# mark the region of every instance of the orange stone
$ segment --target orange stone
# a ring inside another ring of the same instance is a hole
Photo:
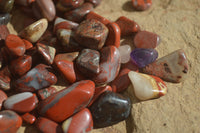
[[[107,23],[112,23],[107,19],[92,11],[86,15],[86,19],[95,19],[99,21],[105,25],[109,24]]]

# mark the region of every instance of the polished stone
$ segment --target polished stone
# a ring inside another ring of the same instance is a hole
[[[60,0],[59,2],[65,7],[70,9],[74,9],[80,7],[84,2],[84,0]]]
[[[9,13],[2,13],[4,14],[0,14],[0,25],[7,25],[10,20],[11,17]]]
[[[102,16],[98,14],[93,11],[91,11],[86,15],[86,19],[93,19],[97,20],[105,25],[109,24],[110,22],[111,24],[110,20],[109,20]]]
[[[11,12],[12,8],[13,10],[14,2],[16,0],[1,0],[0,3],[0,12],[6,13]]]
[[[73,62],[78,56],[79,54],[79,52],[74,52],[70,53],[67,53],[57,54],[54,60],[54,62],[56,62],[60,60],[65,60]]]
[[[47,87],[49,88],[42,89],[37,92],[39,98],[42,100],[46,99],[48,97],[53,94],[57,92],[56,88],[52,87]]]
[[[143,11],[149,9],[150,8],[152,4],[152,0],[132,0],[132,4],[134,9],[139,11]]]
[[[98,6],[98,4],[99,6],[102,0],[86,0],[86,2],[88,2],[92,3],[94,7]]]
[[[120,54],[121,59],[121,63],[125,64],[126,63],[130,60],[130,54],[132,50],[131,51],[131,46],[129,45],[122,45],[124,46],[120,46],[118,49]]]
[[[6,66],[0,70],[0,89],[1,89],[5,91],[6,91],[10,90],[11,76],[11,74],[9,70],[8,66]]]
[[[35,116],[29,113],[24,113],[26,114],[21,115],[21,117],[24,123],[25,122],[29,124],[33,124],[35,122],[36,118]]]
[[[10,33],[6,25],[0,25],[0,40],[5,40],[6,38]]]
[[[1,90],[0,91],[0,110],[1,110],[3,102],[7,99],[7,96],[5,92]]]

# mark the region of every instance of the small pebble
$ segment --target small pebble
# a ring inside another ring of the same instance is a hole
[[[6,25],[0,25],[0,41],[3,40],[7,39],[6,38],[10,33]]]
[[[7,99],[7,96],[5,92],[1,90],[0,91],[0,110],[1,110],[3,102]]]
[[[4,90],[5,91],[11,90],[10,89],[11,75],[11,74],[9,70],[8,66],[6,66],[0,70],[0,89]]]
[[[98,4],[99,6],[102,0],[86,0],[86,2],[88,2],[92,3],[94,7],[98,6]]]
[[[15,3],[23,6],[28,6],[32,3],[36,1],[34,0],[15,0]]]
[[[132,51],[130,57],[131,55],[131,61],[136,64],[139,68],[145,67],[147,65],[153,62],[157,59],[158,55],[158,52],[154,49],[147,49],[137,48]]]
[[[52,87],[47,87],[49,88],[42,89],[37,92],[39,98],[42,100],[46,99],[48,97],[53,94],[57,92],[56,88]]]
[[[60,0],[59,2],[65,7],[70,9],[74,9],[80,7],[84,2],[84,0]]]
[[[32,48],[33,48],[33,44],[27,40],[23,39],[22,39],[25,45],[25,49],[28,50]]]
[[[73,116],[64,121],[62,125],[62,130],[63,128],[64,133],[86,133],[91,132],[91,131],[93,128],[93,123],[92,116],[90,112],[91,111],[86,108],[77,113]]]
[[[141,31],[137,33],[134,38],[134,45],[138,48],[155,48],[159,45],[160,41],[160,36],[157,35],[157,34],[146,31]]]
[[[56,62],[60,60],[65,60],[73,62],[78,56],[79,54],[79,52],[71,52],[73,53],[69,53],[57,54],[54,60],[54,62]]]
[[[103,17],[96,13],[92,11],[91,11],[86,15],[86,19],[95,19],[104,24],[104,25],[108,25],[107,24],[111,23],[109,20],[104,17]]]
[[[12,9],[14,4],[14,0],[1,0],[0,3],[0,12],[7,13],[11,12]]]
[[[141,100],[147,100],[151,99],[158,98],[165,95],[167,92],[167,87],[163,81],[159,78],[154,76],[146,75],[148,74],[143,74],[132,71],[130,71],[129,74],[128,74],[131,81],[134,89],[134,93],[137,98]]]
[[[29,124],[33,124],[35,122],[36,118],[35,116],[29,113],[24,113],[26,114],[21,115],[21,117],[24,123],[25,122]]]
[[[152,4],[152,0],[132,0],[132,4],[134,9],[139,11],[143,11],[149,9],[150,8]]]
[[[121,63],[125,64],[126,63],[130,60],[130,57],[131,49],[130,45],[122,45],[124,46],[120,46],[118,49],[120,54],[121,59]]]

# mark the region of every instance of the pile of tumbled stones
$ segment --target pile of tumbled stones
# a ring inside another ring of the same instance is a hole
[[[0,3],[0,45],[0,109],[0,133],[15,133],[22,124],[22,119],[24,123],[33,124],[42,132],[47,133],[75,133],[88,132],[95,128],[100,128],[110,126],[124,120],[129,116],[132,104],[129,98],[119,93],[126,90],[132,82],[135,97],[141,100],[147,100],[161,97],[167,93],[167,88],[163,80],[169,82],[178,83],[184,80],[188,70],[187,60],[184,51],[180,49],[157,60],[158,53],[155,49],[160,42],[160,38],[157,34],[146,31],[142,31],[137,23],[123,16],[119,17],[114,23],[92,11],[97,6],[100,4],[101,0],[14,0],[1,0]],[[7,25],[11,18],[10,13],[14,5],[31,19],[24,20],[31,25],[24,25],[24,29],[18,35],[10,34]],[[151,0],[132,0],[133,6],[136,10],[147,10],[152,4]],[[120,46],[121,36],[133,36],[133,41],[136,48],[132,51],[129,45]],[[60,84],[56,82],[61,77],[66,81],[66,88],[59,91],[51,85]]]

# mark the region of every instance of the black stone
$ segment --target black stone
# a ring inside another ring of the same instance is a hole
[[[123,95],[108,91],[106,91],[101,95],[98,100],[94,102],[90,108],[91,113],[92,113],[94,124],[94,128],[101,128],[105,127],[110,126],[124,120],[129,116],[131,108],[131,102],[129,98],[128,97],[124,97]]]
[[[10,14],[8,13],[3,13],[5,14],[0,14],[0,25],[7,25],[10,20]]]

